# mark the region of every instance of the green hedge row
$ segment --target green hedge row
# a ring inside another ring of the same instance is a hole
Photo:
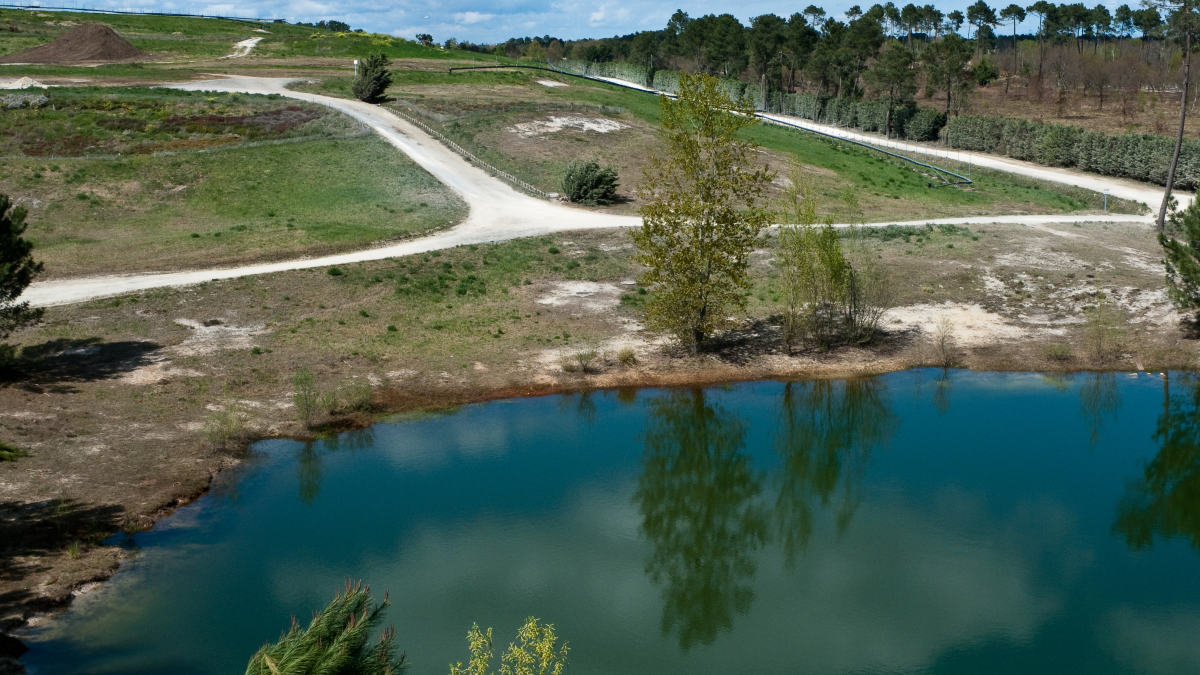
[[[948,127],[948,139],[951,147],[1007,156],[1048,166],[1073,167],[1099,174],[1165,185],[1168,166],[1174,149],[1174,139],[1163,136],[1144,134],[1109,135],[1072,126],[996,117],[961,116],[951,120]],[[1196,189],[1200,181],[1200,141],[1185,139],[1176,173],[1175,188]]]

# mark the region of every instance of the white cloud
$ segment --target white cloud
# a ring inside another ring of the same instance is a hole
[[[495,14],[488,14],[471,11],[455,13],[454,18],[456,23],[464,25],[470,25],[490,20],[495,17]]]

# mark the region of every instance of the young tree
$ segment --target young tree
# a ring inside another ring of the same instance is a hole
[[[680,78],[676,100],[661,96],[662,121],[660,133],[666,147],[665,154],[652,156],[644,171],[637,195],[647,203],[639,209],[644,225],[631,233],[637,249],[636,259],[647,268],[642,282],[657,285],[645,312],[648,327],[669,332],[695,353],[707,335],[727,322],[730,311],[744,309],[746,292],[751,286],[747,270],[754,241],[769,218],[761,196],[775,174],[756,164],[755,144],[734,138],[737,131],[756,124],[751,101],[732,101],[721,89],[715,77],[683,73]]]
[[[392,82],[392,74],[388,69],[389,61],[385,53],[379,52],[370,54],[360,62],[357,76],[352,86],[352,90],[357,99],[368,102],[374,102],[380,99]]]
[[[18,298],[43,269],[42,263],[34,261],[31,254],[33,245],[24,238],[26,210],[22,207],[12,205],[7,195],[0,194],[0,340],[5,340],[13,331],[40,320],[44,310],[31,308],[28,302],[18,302]],[[5,352],[0,344],[0,363],[5,360]]]
[[[892,113],[896,102],[906,100],[916,92],[916,71],[913,67],[913,58],[910,51],[894,40],[876,58],[874,63],[864,76],[869,86],[887,100],[887,110],[885,116],[885,137],[890,139]]]
[[[389,602],[386,596],[382,603],[375,606],[367,586],[347,582],[344,594],[338,594],[326,609],[316,614],[307,629],[300,626],[293,617],[291,628],[277,643],[265,645],[254,654],[246,670],[246,675],[397,675],[406,667],[404,654],[397,659],[393,656],[395,631],[390,627],[382,631],[378,641],[372,645],[367,644]]]

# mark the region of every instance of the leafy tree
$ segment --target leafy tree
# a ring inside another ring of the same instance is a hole
[[[433,46],[434,41],[431,35],[426,33],[414,35],[417,42],[423,46],[429,47]]]
[[[808,22],[804,14],[796,13],[790,17],[784,30],[784,40],[783,49],[789,64],[789,81],[787,87],[789,91],[794,91],[796,72],[804,69],[811,54],[819,38],[819,34]]]
[[[611,167],[602,167],[595,160],[587,161],[573,160],[568,166],[566,174],[563,179],[561,188],[568,201],[590,205],[611,205],[619,185],[617,171]]]
[[[887,103],[884,128],[886,138],[890,138],[892,115],[896,102],[908,100],[915,92],[917,71],[913,67],[914,60],[910,51],[894,41],[877,56],[873,65],[864,75],[868,85],[884,98]]]
[[[737,132],[757,123],[751,102],[734,102],[720,88],[716,77],[682,73],[676,99],[661,97],[662,120],[660,134],[667,150],[650,157],[637,193],[646,203],[639,210],[644,225],[631,233],[637,249],[636,259],[647,268],[642,283],[658,285],[645,313],[649,328],[670,332],[694,353],[708,334],[725,324],[731,312],[745,308],[745,293],[751,286],[747,268],[755,239],[767,222],[768,214],[761,195],[775,174],[756,164],[756,144],[735,138]]]
[[[24,238],[26,211],[23,207],[12,205],[7,195],[0,194],[0,340],[6,339],[13,331],[40,320],[44,311],[40,308],[31,308],[28,302],[18,302],[18,298],[43,269],[42,262],[34,262],[31,254],[33,245]],[[12,350],[5,350],[0,344],[0,363],[8,359]]]
[[[750,66],[759,73],[762,99],[759,104],[765,109],[768,90],[773,88],[774,84],[782,79],[781,71],[784,47],[786,37],[785,30],[787,25],[785,20],[774,14],[766,14],[752,18],[747,37],[747,43],[750,59]]]
[[[253,655],[246,670],[246,675],[389,675],[400,673],[406,666],[404,653],[398,659],[393,656],[395,632],[393,627],[384,628],[376,644],[368,644],[371,634],[382,619],[383,612],[390,603],[387,597],[378,605],[374,604],[369,587],[347,581],[344,594],[338,594],[326,609],[316,614],[307,628],[301,627],[293,617],[290,629],[274,644],[266,644]]]
[[[553,624],[539,625],[538,618],[530,616],[517,633],[519,644],[511,643],[501,657],[500,675],[562,675],[566,667],[569,649],[566,643],[559,647]],[[467,640],[471,656],[465,668],[461,662],[450,666],[450,675],[487,675],[494,653],[491,627],[484,634],[475,623],[468,633]]]
[[[1159,244],[1163,247],[1169,298],[1180,308],[1196,311],[1200,319],[1200,200],[1195,200],[1189,207],[1173,215],[1171,221],[1176,234],[1170,235],[1162,231],[1158,235]]]
[[[978,0],[967,8],[966,19],[969,25],[975,26],[977,31],[984,26],[995,26],[998,22],[995,11],[982,0]],[[970,40],[970,30],[968,37]]]
[[[352,86],[352,91],[359,100],[370,102],[374,102],[380,99],[392,82],[392,75],[388,68],[389,60],[383,52],[369,54],[360,62],[357,76]]]

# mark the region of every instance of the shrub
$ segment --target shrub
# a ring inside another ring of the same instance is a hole
[[[370,54],[360,61],[357,76],[352,86],[352,91],[357,99],[367,102],[377,102],[392,83],[392,75],[388,69],[389,61],[384,52]]]
[[[502,666],[500,672],[515,675],[562,675],[566,667],[569,650],[565,642],[559,649],[558,640],[552,624],[539,625],[539,620],[531,615],[517,633],[518,643],[511,643],[501,657]],[[485,675],[491,665],[493,657],[493,632],[491,627],[484,634],[475,623],[468,634],[467,639],[471,656],[465,669],[461,662],[450,666],[450,675]]]
[[[356,411],[368,412],[373,409],[372,392],[372,387],[369,381],[364,379],[355,379],[346,383],[341,389],[342,400],[344,401],[346,409]]]
[[[1089,172],[1165,185],[1167,167],[1173,150],[1173,139],[1153,134],[1129,134],[1111,135],[1071,126],[989,116],[958,116],[948,123],[948,140],[951,147],[1002,155],[1050,166],[1076,167]],[[1175,188],[1194,189],[1200,182],[1200,140],[1185,139],[1178,164]]]
[[[995,80],[999,77],[999,72],[996,66],[987,58],[983,57],[971,70],[971,75],[980,86],[984,86]]]
[[[592,371],[594,362],[596,361],[598,356],[596,350],[583,350],[575,354],[574,357],[579,367],[580,371],[586,373]]]
[[[1046,359],[1054,361],[1065,361],[1069,359],[1071,355],[1070,345],[1058,343],[1059,344],[1049,344],[1044,347],[1044,352]]]
[[[936,140],[940,131],[946,124],[946,114],[927,108],[921,108],[907,122],[904,128],[906,138],[916,141],[929,141]]]
[[[631,366],[637,364],[638,360],[635,351],[630,347],[624,347],[618,351],[617,358],[619,363],[625,366]]]
[[[335,267],[331,267],[327,272],[329,276],[341,276],[343,273],[339,268]]]
[[[212,446],[214,450],[227,449],[233,444],[240,443],[245,437],[245,427],[242,416],[241,401],[234,397],[227,396],[220,410],[212,412],[205,421],[202,433]]]
[[[0,462],[7,461],[16,461],[18,458],[28,456],[28,454],[24,451],[6,443],[0,442]]]
[[[561,188],[568,201],[588,205],[611,205],[619,185],[617,171],[611,167],[602,167],[594,160],[585,162],[574,159],[568,166],[566,174],[563,179]]]

